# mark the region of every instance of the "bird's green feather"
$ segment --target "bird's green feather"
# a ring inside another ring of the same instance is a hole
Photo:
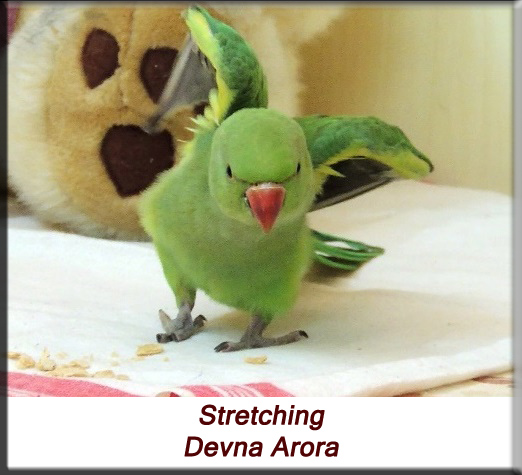
[[[312,161],[316,172],[316,185],[319,189],[329,175],[343,176],[330,167],[343,160],[362,158],[370,158],[390,167],[396,177],[411,179],[420,179],[432,171],[433,167],[428,158],[415,148],[400,128],[391,125],[375,117],[327,116],[312,116],[295,118],[304,131]]]
[[[209,97],[210,106],[205,115],[216,123],[219,123],[239,109],[253,107],[267,107],[268,97],[266,78],[254,52],[248,44],[234,29],[214,18],[204,8],[193,6],[185,10],[184,17],[187,25],[194,40],[201,51],[208,59],[216,71],[217,90],[212,90]]]
[[[384,253],[384,249],[359,242],[342,238],[322,232],[312,230],[314,253],[315,259],[319,262],[327,266],[336,268],[347,271],[353,271],[358,269],[361,265],[378,256]]]

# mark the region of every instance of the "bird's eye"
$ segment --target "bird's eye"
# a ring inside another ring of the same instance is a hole
[[[228,177],[231,178],[232,178],[233,174],[232,176],[232,171],[230,166],[227,166],[226,172]]]
[[[298,163],[296,171],[296,175],[297,174],[300,172],[301,168],[301,164],[299,163]]]

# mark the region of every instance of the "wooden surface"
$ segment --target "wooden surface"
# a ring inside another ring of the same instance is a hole
[[[303,61],[302,78],[306,88],[302,95],[303,113],[308,114],[320,113],[329,114],[374,115],[401,127],[417,147],[427,154],[435,164],[435,171],[429,179],[437,183],[500,191],[510,194],[512,175],[512,119],[511,115],[512,93],[512,6],[498,2],[499,6],[479,4],[463,5],[389,5],[369,3],[358,8],[347,4],[345,13],[327,32],[306,45],[301,51]]]

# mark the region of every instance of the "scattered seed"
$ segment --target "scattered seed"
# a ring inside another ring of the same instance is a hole
[[[3,355],[5,356],[9,359],[11,359],[16,360],[20,358],[21,354],[22,353],[10,351]]]
[[[56,363],[47,356],[43,355],[42,355],[41,359],[36,363],[36,368],[41,371],[51,371],[56,369]]]
[[[74,368],[78,368],[87,369],[90,367],[90,363],[88,361],[84,360],[74,360],[70,362],[63,365],[65,367]]]
[[[93,377],[98,378],[114,378],[116,377],[115,373],[111,370],[100,370],[102,371],[98,371],[93,374]]]
[[[32,368],[35,366],[35,362],[33,358],[32,359],[29,355],[23,354],[21,354],[18,359],[17,362],[16,367],[19,369],[25,369]]]
[[[247,363],[252,364],[262,364],[266,362],[267,361],[267,357],[265,356],[261,356],[257,357],[245,357],[244,361]]]
[[[72,367],[65,365],[59,365],[53,370],[46,373],[51,376],[62,377],[89,377],[89,374],[84,368]]]
[[[165,350],[164,349],[163,345],[162,345],[156,343],[152,344],[148,344],[142,345],[137,348],[137,353],[136,351],[137,356],[147,356],[161,353]]]
[[[129,376],[122,374],[120,374],[116,376],[116,379],[121,380],[128,380],[130,379]]]

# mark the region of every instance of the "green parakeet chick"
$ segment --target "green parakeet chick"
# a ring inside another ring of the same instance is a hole
[[[180,84],[204,77],[202,90],[189,96],[209,95],[210,103],[203,116],[197,118],[194,138],[185,148],[180,164],[163,174],[141,197],[140,210],[143,226],[151,237],[162,264],[165,276],[175,295],[179,311],[174,320],[160,310],[160,319],[165,333],[157,335],[160,342],[181,341],[190,337],[204,325],[203,315],[193,319],[191,314],[198,288],[217,301],[250,313],[253,319],[239,342],[222,342],[214,349],[220,352],[285,344],[307,338],[306,332],[299,330],[273,338],[264,337],[263,331],[274,317],[289,312],[296,299],[301,281],[315,258],[335,267],[351,269],[381,253],[382,249],[340,239],[310,230],[306,222],[306,215],[312,208],[328,176],[343,175],[334,169],[336,164],[350,162],[363,169],[372,182],[386,181],[393,177],[418,178],[430,172],[432,167],[428,159],[415,149],[399,129],[374,118],[327,117],[321,116],[293,119],[267,107],[266,80],[253,52],[234,30],[213,18],[200,7],[190,7],[184,16],[192,35],[171,76],[177,78],[160,100],[159,113],[147,127],[151,132],[161,124],[162,114],[189,99]],[[345,247],[329,245],[329,241],[342,241]]]

